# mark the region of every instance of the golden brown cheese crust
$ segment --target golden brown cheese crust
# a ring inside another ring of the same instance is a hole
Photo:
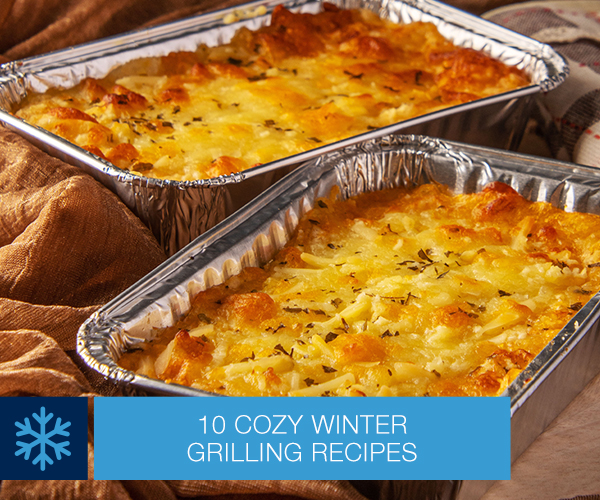
[[[496,395],[501,393],[600,287],[600,216],[565,212],[544,203],[530,203],[505,184],[494,183],[478,194],[453,196],[436,185],[425,185],[413,191],[391,190],[365,194],[346,201],[322,200],[302,219],[292,240],[264,269],[246,268],[241,274],[196,296],[191,312],[176,326],[166,330],[140,351],[125,354],[119,362],[121,366],[149,376],[218,393],[249,396],[430,396]]]
[[[295,14],[280,6],[273,11],[271,24],[256,31],[240,28],[229,44],[211,48],[202,45],[196,52],[173,53],[165,57],[129,62],[101,81],[87,80],[71,90],[53,90],[26,98],[15,114],[65,138],[124,169],[150,177],[179,180],[193,180],[229,174],[426,113],[527,85],[528,81],[523,72],[470,49],[456,47],[442,37],[433,25],[418,22],[407,25],[392,24],[367,11],[342,10],[325,3],[323,12],[316,14]]]

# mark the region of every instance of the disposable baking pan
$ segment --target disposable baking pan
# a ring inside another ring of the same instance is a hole
[[[496,147],[515,148],[520,141],[534,96],[539,91],[547,92],[561,83],[568,75],[568,67],[563,59],[550,47],[471,15],[433,0],[332,0],[341,7],[350,8],[365,7],[400,24],[425,20],[434,23],[443,35],[458,45],[480,50],[510,65],[524,69],[531,79],[531,86],[431,113],[238,173],[208,180],[186,181],[159,180],[130,174],[46,131],[29,125],[8,112],[30,92],[41,92],[54,87],[72,87],[87,77],[102,78],[119,65],[140,57],[161,56],[177,51],[193,51],[202,43],[213,46],[228,42],[236,30],[243,26],[256,29],[269,21],[272,10],[279,4],[304,12],[319,12],[320,2],[312,0],[262,0],[236,7],[32,58],[8,63],[0,67],[0,120],[47,152],[82,168],[116,193],[124,202],[153,232],[167,253],[172,254],[243,205],[301,162],[341,147],[401,130]],[[259,7],[267,12],[263,15],[255,15]]]
[[[600,214],[600,171],[592,168],[495,149],[420,136],[388,136],[348,147],[306,162],[226,220],[214,227],[88,319],[78,331],[78,351],[88,365],[121,386],[126,394],[137,395],[212,396],[203,391],[148,378],[120,368],[116,362],[124,351],[152,338],[155,329],[170,326],[190,309],[190,301],[198,292],[223,281],[245,267],[264,264],[285,244],[303,214],[312,208],[317,198],[328,195],[333,187],[338,187],[343,198],[364,192],[398,186],[414,186],[426,183],[439,183],[448,186],[455,194],[476,192],[492,181],[503,181],[529,200],[548,202],[565,210]],[[508,388],[504,395],[511,397],[512,459],[518,457],[526,448],[600,370],[600,336],[598,328],[600,292],[584,306]],[[490,484],[479,482],[443,482],[427,483],[427,491],[438,492],[422,498],[478,498]],[[415,485],[392,481],[379,486],[384,498],[397,498]]]

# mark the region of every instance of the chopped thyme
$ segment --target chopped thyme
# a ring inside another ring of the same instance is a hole
[[[282,323],[281,322],[277,328],[269,327],[265,330],[267,331],[271,331],[274,334],[279,330],[282,328],[285,328],[285,325]]]
[[[281,344],[277,344],[274,348],[274,350],[278,351],[288,356],[291,356],[285,349]]]
[[[340,307],[338,306],[343,303],[343,300],[340,298],[336,298],[332,300],[331,299],[331,303],[336,309]]]
[[[246,362],[250,360],[254,360],[255,358],[255,354],[253,350],[252,353],[250,357],[246,357],[240,360],[240,362]]]
[[[251,76],[249,76],[248,79],[250,82],[254,82],[263,80],[267,79],[267,77],[265,73],[260,73],[262,74]]]
[[[427,261],[430,263],[432,263],[433,262],[428,255],[428,252],[423,250],[424,249],[420,249],[418,253],[418,255],[422,260]]]
[[[304,309],[299,307],[285,307],[282,309],[286,312],[293,313],[291,314],[296,314],[301,312],[308,313],[308,309]]]
[[[333,340],[339,336],[337,334],[333,332],[329,332],[326,336],[325,338],[325,342],[327,343],[332,341]]]
[[[352,79],[361,79],[364,75],[364,73],[356,74],[354,74],[346,70],[344,70],[344,74],[348,75]]]

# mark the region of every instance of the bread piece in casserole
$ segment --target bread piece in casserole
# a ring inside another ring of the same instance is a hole
[[[292,240],[263,268],[246,268],[241,274],[197,295],[188,316],[137,351],[124,354],[118,364],[140,374],[227,395],[244,396],[487,396],[500,394],[600,287],[600,216],[565,212],[545,203],[528,201],[504,183],[492,183],[479,193],[453,196],[444,188],[429,183],[411,191],[396,189],[364,194],[346,201],[323,199],[301,221]]]
[[[15,115],[55,133],[122,168],[149,177],[178,180],[206,179],[237,172],[420,115],[528,85],[525,73],[471,49],[457,47],[441,36],[434,25],[420,22],[400,26],[365,10],[342,10],[325,3],[323,12],[316,14],[293,13],[280,6],[274,10],[270,25],[257,30],[239,29],[229,44],[215,47],[200,46],[196,52],[173,53],[165,57],[136,60],[117,69],[102,80],[86,80],[70,90],[51,90],[41,95],[31,95],[19,105]]]

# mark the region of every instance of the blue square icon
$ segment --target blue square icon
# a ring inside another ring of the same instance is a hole
[[[79,479],[84,480],[88,478],[87,430],[88,426],[88,398],[50,397],[2,397],[0,401],[0,479]]]

